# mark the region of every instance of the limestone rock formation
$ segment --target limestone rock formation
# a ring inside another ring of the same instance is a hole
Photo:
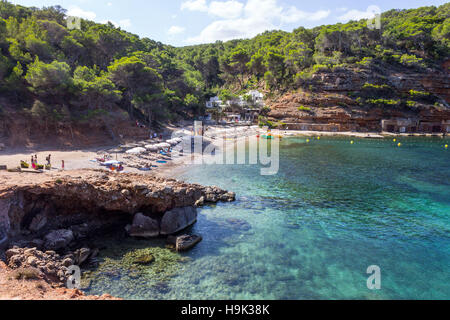
[[[175,247],[177,252],[181,252],[190,250],[203,240],[204,239],[200,236],[196,235],[183,235],[175,238]]]
[[[159,236],[160,232],[160,222],[155,219],[148,217],[141,213],[137,213],[134,217],[132,225],[127,228],[130,236],[137,237],[150,238]]]
[[[197,210],[193,207],[186,207],[184,208],[177,208],[172,210],[165,213],[161,221],[161,235],[169,235],[174,234],[190,226],[196,222],[197,218]]]
[[[46,235],[44,239],[45,241],[45,245],[47,249],[56,250],[62,249],[69,245],[74,239],[74,236],[72,231],[71,230],[67,230],[61,229],[62,230],[57,230],[53,231]]]
[[[37,270],[37,275],[41,278],[46,280],[49,282],[59,284],[64,284],[70,275],[68,267],[74,265],[74,260],[69,256],[61,256],[53,251],[48,251],[44,252],[40,251],[35,248],[21,248],[15,247],[6,251],[6,262],[11,269],[20,269],[24,270],[32,268]]]
[[[115,227],[124,227],[131,223],[136,214],[142,212],[147,218],[137,216],[140,220],[129,229],[133,234],[143,236],[156,236],[158,223],[160,224],[160,234],[165,235],[180,231],[196,221],[196,212],[193,206],[202,202],[206,204],[221,201],[235,201],[235,194],[216,187],[204,187],[200,185],[184,183],[175,180],[136,174],[123,174],[117,175],[98,170],[80,170],[69,175],[63,173],[52,175],[37,175],[30,179],[23,179],[23,173],[5,173],[0,180],[0,246],[6,247],[10,244],[24,242],[20,246],[33,246],[47,248],[58,251],[71,243],[96,234],[103,229]],[[143,225],[143,230],[135,227]],[[148,220],[149,216],[154,221]]]

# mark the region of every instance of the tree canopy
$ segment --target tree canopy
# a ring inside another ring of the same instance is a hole
[[[66,10],[58,6],[39,8],[28,8],[1,0],[0,5],[0,91],[3,97],[19,108],[35,109],[36,114],[43,113],[44,105],[58,105],[69,110],[68,114],[89,113],[94,109],[109,110],[121,108],[132,116],[151,121],[162,121],[176,117],[195,116],[203,111],[204,102],[212,96],[232,97],[254,88],[264,87],[268,90],[287,91],[305,85],[307,79],[316,71],[343,67],[351,69],[373,66],[378,63],[400,68],[437,68],[441,62],[450,57],[450,3],[437,7],[428,7],[406,10],[392,10],[381,14],[382,30],[371,30],[365,20],[322,26],[311,29],[299,28],[292,32],[278,31],[267,31],[251,39],[237,40],[177,48],[134,35],[110,23],[100,24],[81,19],[81,30],[67,28]]]

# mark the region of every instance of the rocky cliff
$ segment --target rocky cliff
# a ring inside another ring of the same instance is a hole
[[[175,180],[136,174],[114,174],[103,171],[82,170],[48,175],[39,175],[31,173],[5,173],[0,176],[0,244],[0,253],[11,269],[36,269],[43,279],[57,283],[64,283],[70,274],[68,268],[73,265],[81,265],[90,258],[94,258],[97,253],[94,249],[80,246],[94,235],[99,235],[110,230],[127,231],[130,236],[141,237],[155,237],[172,235],[186,228],[196,222],[197,216],[196,207],[204,204],[235,200],[235,194],[216,187],[208,187],[180,182]]]
[[[121,223],[130,223],[136,213],[142,213],[155,219],[166,223],[167,219],[163,220],[165,212],[173,212],[175,208],[193,207],[200,200],[204,202],[233,201],[235,195],[215,187],[208,187],[180,182],[173,179],[156,178],[151,176],[135,174],[126,174],[116,175],[102,171],[81,170],[77,172],[59,176],[38,176],[28,173],[8,173],[2,174],[2,184],[0,188],[0,237],[3,243],[32,234],[33,236],[44,235],[53,230],[64,228],[74,228],[88,224],[87,231],[110,224]],[[27,181],[30,176],[32,181]]]
[[[450,119],[450,77],[449,70],[450,60],[442,64],[442,69],[432,70],[391,69],[381,66],[352,69],[339,68],[333,71],[329,70],[316,72],[309,80],[304,81],[300,89],[283,94],[268,102],[271,108],[268,116],[269,120],[285,123],[289,129],[326,131],[382,131],[382,120],[397,119],[413,119],[417,124],[417,132],[421,131],[420,122],[439,123],[444,123]],[[442,124],[441,131],[447,128]]]
[[[110,113],[117,116],[94,117],[90,119],[82,119],[77,121],[64,119],[57,119],[53,118],[41,119],[32,116],[30,112],[18,111],[12,107],[4,107],[9,105],[0,98],[0,143],[9,148],[20,147],[44,147],[65,148],[102,146],[140,139],[147,139],[149,135],[149,129],[137,127],[135,122],[125,117],[119,108]]]

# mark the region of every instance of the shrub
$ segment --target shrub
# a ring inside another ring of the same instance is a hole
[[[400,63],[407,66],[412,67],[425,67],[425,65],[422,61],[424,60],[421,58],[419,58],[414,55],[403,54],[400,58]]]
[[[328,71],[329,69],[330,68],[326,65],[321,64],[317,64],[313,66],[312,71],[314,73],[321,71]]]
[[[304,111],[309,112],[311,111],[311,108],[303,106],[302,106],[298,107],[299,112],[300,111]]]
[[[401,101],[389,99],[368,99],[365,101],[369,104],[376,105],[383,105],[392,106],[399,105]]]
[[[411,97],[418,98],[429,97],[430,95],[430,93],[422,91],[410,90],[409,93]]]
[[[416,106],[416,102],[414,101],[406,101],[406,106],[409,108],[415,108]]]
[[[34,268],[19,268],[14,271],[11,275],[13,279],[18,280],[36,280],[40,279],[40,272],[38,269]]]
[[[33,117],[40,118],[47,117],[49,114],[50,113],[49,108],[47,105],[39,100],[36,100],[33,105],[31,109],[31,113]]]
[[[390,86],[385,84],[381,85],[377,85],[368,83],[365,83],[363,87],[363,89],[370,89],[368,90],[373,89],[378,90],[387,89],[391,89],[391,87]]]
[[[358,65],[362,66],[367,67],[371,65],[373,61],[373,58],[371,57],[365,57],[360,61],[355,63]]]
[[[311,79],[313,74],[313,72],[309,71],[303,71],[299,73],[297,73],[294,77],[294,81],[297,83],[301,83],[302,81],[306,81]]]

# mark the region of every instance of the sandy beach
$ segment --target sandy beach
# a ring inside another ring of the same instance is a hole
[[[174,177],[178,168],[185,168],[191,164],[193,154],[187,153],[178,153],[183,148],[178,144],[171,144],[174,152],[170,154],[161,153],[161,151],[145,151],[141,153],[126,153],[132,148],[144,148],[166,142],[171,139],[164,140],[154,139],[125,144],[113,147],[109,146],[87,149],[63,151],[50,149],[37,151],[22,149],[9,150],[6,148],[0,152],[0,165],[7,166],[8,170],[20,167],[20,160],[30,163],[32,155],[37,155],[39,164],[46,164],[47,155],[51,155],[52,170],[43,172],[47,174],[60,171],[62,167],[62,160],[65,164],[65,170],[94,169],[110,170],[95,159],[103,159],[122,162],[124,167],[123,172],[149,174]],[[267,131],[256,126],[234,127],[222,127],[208,126],[203,137],[203,145],[216,144],[223,139],[227,141],[235,141],[259,135],[267,134]],[[378,139],[393,137],[424,136],[438,136],[429,134],[403,134],[381,133],[337,132],[295,131],[271,130],[274,136],[286,137],[301,136],[307,137],[322,136],[333,136]],[[189,137],[192,132],[191,126],[177,132],[177,137]],[[143,171],[138,168],[151,167],[150,171]],[[228,143],[229,148],[233,145]],[[162,161],[166,163],[157,163]]]

